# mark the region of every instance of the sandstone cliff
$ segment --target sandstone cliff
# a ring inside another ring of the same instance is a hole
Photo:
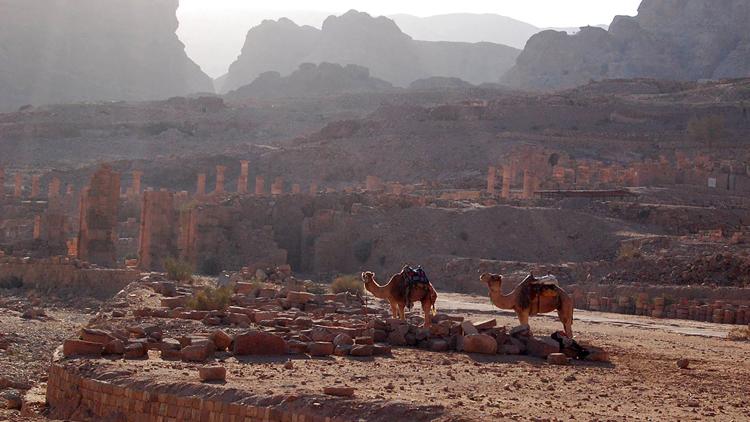
[[[518,59],[516,66],[504,76],[503,81],[511,86],[530,89],[557,89],[574,87],[592,80],[645,77],[663,79],[692,80],[750,76],[750,3],[746,0],[643,0],[636,17],[617,16],[608,30],[590,27],[572,36],[562,32],[546,31],[532,37]]]
[[[184,46],[175,34],[178,24],[176,14],[179,0],[0,0],[0,110],[14,109],[27,104],[38,104],[101,100],[137,100],[158,99],[198,92],[213,92],[213,82],[185,53]]]
[[[502,45],[489,43],[471,44],[467,43],[415,41],[401,31],[393,21],[384,17],[374,18],[365,13],[351,11],[339,17],[331,16],[324,23],[321,30],[305,26],[298,26],[289,20],[267,21],[249,31],[242,53],[231,67],[219,89],[224,93],[250,83],[262,73],[272,70],[286,76],[303,63],[336,63],[344,65],[353,64],[369,68],[374,77],[385,80],[399,86],[407,86],[415,80],[434,76],[457,77],[473,83],[495,82],[512,66],[518,53],[516,49]]]
[[[302,65],[289,76],[283,77],[277,72],[271,71],[263,73],[253,82],[227,94],[227,99],[238,100],[249,98],[287,98],[316,97],[347,93],[391,91],[395,89],[390,83],[371,77],[368,69],[354,65],[343,66],[324,62],[319,65],[307,63]]]

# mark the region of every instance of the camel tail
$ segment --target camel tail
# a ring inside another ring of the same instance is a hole
[[[434,317],[437,313],[436,303],[437,299],[437,293],[433,286],[430,283],[430,287],[431,293],[430,291],[431,307],[431,313]]]

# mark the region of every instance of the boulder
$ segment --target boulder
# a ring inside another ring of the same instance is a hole
[[[319,357],[328,356],[334,353],[335,345],[331,342],[313,342],[308,344],[308,352],[310,356]]]
[[[529,337],[531,333],[529,325],[520,325],[515,327],[510,331],[509,335],[513,337],[519,338],[520,337]]]
[[[139,342],[133,342],[135,343],[130,343],[125,346],[124,355],[124,359],[140,359],[148,356],[147,351],[147,347],[143,343]]]
[[[291,340],[287,342],[288,346],[288,353],[295,354],[304,354],[308,352],[308,347],[307,343],[297,340]]]
[[[282,338],[274,334],[258,331],[249,331],[235,337],[234,342],[233,353],[238,356],[247,355],[283,355],[288,353],[288,347],[286,341]]]
[[[4,404],[6,409],[15,410],[21,410],[23,403],[23,399],[19,391],[15,390],[5,390],[0,395],[5,403]]]
[[[122,341],[118,339],[114,339],[108,343],[104,346],[104,353],[112,355],[113,354],[119,355],[125,353],[125,346]]]
[[[360,345],[373,345],[374,341],[373,337],[365,336],[360,336],[362,337],[357,337],[355,340],[355,344]]]
[[[335,347],[333,355],[337,356],[348,356],[350,353],[353,347],[352,345],[340,345]]]
[[[227,320],[230,324],[234,324],[243,327],[249,327],[252,321],[250,317],[243,313],[235,313],[231,312],[227,314]]]
[[[320,342],[333,342],[337,335],[336,333],[325,327],[319,326],[315,326],[312,328],[311,337],[313,341]]]
[[[290,291],[288,292],[286,297],[289,302],[293,305],[303,305],[307,303],[315,300],[315,295],[311,293]]]
[[[224,351],[230,349],[233,341],[232,337],[222,330],[215,330],[211,335],[211,339],[214,344],[216,349],[220,351]]]
[[[374,352],[374,349],[372,345],[356,345],[351,348],[350,354],[351,356],[362,357],[372,356]]]
[[[198,369],[201,382],[224,381],[226,380],[226,368],[221,366],[208,366],[204,367],[201,367]]]
[[[204,344],[196,344],[187,346],[181,349],[180,356],[183,361],[190,362],[204,362],[212,356],[213,352],[212,348]]]
[[[86,328],[82,328],[80,332],[80,336],[81,340],[89,342],[94,343],[105,345],[111,342],[115,337],[108,332],[103,330]]]
[[[551,354],[560,352],[559,343],[551,338],[543,338],[529,337],[526,341],[526,350],[527,354],[533,356],[541,358],[547,358]]]
[[[96,343],[73,339],[64,340],[63,347],[63,354],[65,357],[74,356],[101,356],[104,350],[104,344]]]
[[[478,323],[474,325],[477,330],[487,330],[493,328],[497,325],[497,320],[495,319],[492,319],[484,321]]]
[[[388,355],[392,354],[391,347],[386,345],[381,345],[375,344],[377,345],[373,345],[373,355],[379,356],[384,355]]]
[[[339,334],[334,338],[333,343],[335,346],[350,345],[350,346],[354,344],[356,342],[349,335],[345,334],[341,333],[343,334]]]
[[[254,322],[259,323],[262,321],[271,320],[275,319],[277,317],[278,313],[273,311],[258,311],[254,313]]]
[[[463,336],[463,351],[467,353],[492,354],[497,354],[497,343],[494,337],[482,334],[474,334],[472,335]]]
[[[188,302],[188,296],[177,296],[175,297],[164,297],[160,299],[161,306],[165,308],[172,309],[186,307]]]
[[[449,342],[443,339],[432,339],[428,341],[428,348],[430,351],[437,352],[445,352],[449,350]]]

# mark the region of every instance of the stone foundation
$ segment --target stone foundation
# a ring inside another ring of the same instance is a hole
[[[234,389],[228,390],[214,385],[182,383],[172,384],[132,380],[127,373],[107,372],[99,374],[95,371],[62,362],[51,364],[47,386],[47,401],[50,407],[50,417],[78,421],[143,422],[212,421],[247,422],[264,422],[268,421],[289,422],[336,422],[344,419],[313,415],[304,408],[305,403],[269,405],[259,405],[264,399],[267,403],[270,398],[263,398]]]

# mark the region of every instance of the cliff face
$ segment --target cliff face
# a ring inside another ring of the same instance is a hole
[[[365,13],[351,11],[339,17],[331,16],[324,23],[321,30],[310,27],[300,27],[288,20],[268,21],[250,30],[241,55],[231,68],[219,90],[226,92],[250,83],[262,73],[272,70],[286,76],[303,63],[323,63],[353,64],[369,68],[373,76],[404,87],[418,79],[434,76],[458,77],[473,83],[494,82],[513,65],[519,50],[502,45],[487,43],[474,44],[415,41],[401,31],[393,21],[384,17],[374,18]]]
[[[0,110],[14,109],[22,105],[101,100],[141,100],[158,99],[198,92],[213,92],[213,82],[185,53],[184,46],[175,34],[178,24],[176,14],[179,0],[0,0]]]
[[[391,91],[395,89],[390,83],[371,77],[368,69],[354,65],[343,66],[324,62],[318,65],[308,63],[304,64],[289,76],[283,77],[277,72],[271,71],[263,73],[251,83],[227,94],[226,98],[234,100],[240,100],[248,98],[265,98],[316,97],[346,93]]]
[[[546,31],[532,37],[517,60],[516,66],[504,76],[503,81],[511,86],[530,89],[552,89],[569,88],[594,80],[614,78],[636,78],[643,77],[665,79],[692,80],[750,76],[750,9],[750,2],[743,0],[643,0],[636,17],[617,16],[608,31],[597,28],[585,28],[577,34],[570,36],[562,32]]]

